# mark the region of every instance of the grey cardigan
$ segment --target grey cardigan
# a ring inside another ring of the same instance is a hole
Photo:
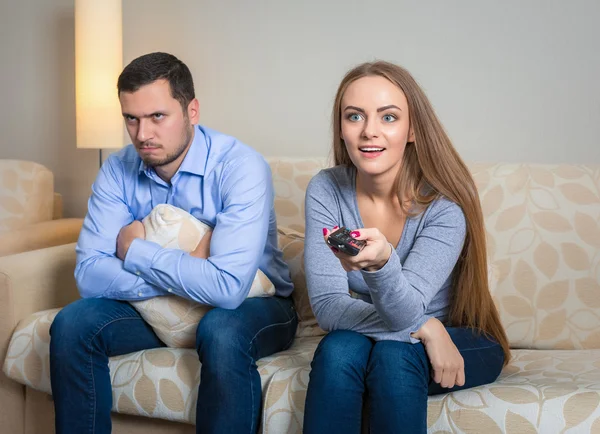
[[[307,188],[305,207],[306,227],[305,254],[305,268],[309,297],[314,312],[320,326],[327,331],[339,329],[356,331],[377,340],[390,340],[419,343],[411,335],[433,316],[444,322],[447,318],[453,272],[464,243],[466,231],[465,217],[459,206],[445,198],[436,199],[420,215],[407,219],[400,241],[385,266],[376,272],[358,271],[346,272],[323,240],[322,228],[330,229],[337,225],[355,229],[364,227],[358,211],[355,186],[356,170],[345,166],[338,166],[320,171],[310,182]],[[359,298],[353,298],[349,292],[349,288],[358,294]]]

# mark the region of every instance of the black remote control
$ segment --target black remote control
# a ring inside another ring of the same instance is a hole
[[[352,256],[356,256],[366,245],[366,241],[362,240],[357,240],[350,235],[351,231],[344,227],[340,227],[340,228],[328,236],[327,243],[331,246],[348,255]]]

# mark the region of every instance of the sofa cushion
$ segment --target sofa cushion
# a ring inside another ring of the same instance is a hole
[[[173,295],[150,298],[146,300],[129,302],[153,329],[157,335],[167,346],[177,348],[193,348],[195,344],[197,327],[200,320],[212,307],[177,296]],[[211,227],[200,221],[186,211],[167,204],[159,204],[142,220],[145,230],[146,240],[154,242],[163,247],[177,249],[187,252],[193,251],[205,235],[211,231]],[[275,287],[261,270],[258,270],[249,291],[248,297],[256,297],[271,296],[275,294]]]
[[[428,433],[478,433],[499,434],[504,432],[517,434],[570,432],[577,433],[600,432],[600,350],[579,350],[563,351],[541,350],[514,350],[514,360],[503,371],[498,381],[492,384],[462,391],[430,397],[428,404]],[[305,358],[298,358],[296,364],[282,367],[272,377],[265,398],[263,414],[263,432],[301,434],[304,414],[304,403],[311,366]],[[306,359],[312,358],[307,348]]]
[[[428,409],[428,424],[430,432],[455,432],[456,426],[463,432],[503,432],[534,433],[557,432],[559,428],[574,428],[573,432],[594,432],[600,424],[600,350],[513,350],[513,361],[505,368],[498,381],[490,385],[440,396],[430,397]],[[114,394],[114,412],[147,416],[190,423],[195,423],[195,406],[200,367],[195,350],[185,349],[159,348],[111,358],[109,364]],[[263,426],[265,432],[301,433],[305,398],[312,358],[321,336],[297,338],[291,348],[258,361],[264,397]],[[50,393],[48,344],[50,325],[59,308],[34,314],[20,323],[12,337],[3,371],[11,378],[35,389]]]
[[[0,232],[19,229],[31,224],[52,220],[54,209],[54,180],[52,172],[45,167],[37,163],[26,161],[0,159]]]
[[[585,348],[600,348],[600,225],[600,166],[579,165],[491,164],[471,164],[470,168],[476,181],[481,199],[488,237],[489,254],[499,273],[498,282],[493,293],[512,348],[564,349]]]
[[[178,348],[158,348],[110,358],[109,363],[110,375],[113,388],[113,410],[120,413],[145,416],[195,424],[195,406],[200,378],[200,364],[195,350]],[[4,365],[4,372],[11,378],[34,389],[51,394],[49,370],[49,331],[51,323],[60,309],[53,309],[37,313],[20,322],[12,337]],[[280,368],[301,363],[309,363],[315,348],[321,337],[297,338],[289,350],[261,359],[257,363],[263,390],[267,390],[273,374]]]
[[[299,325],[296,336],[321,336],[326,333],[319,327],[311,307],[306,284],[304,268],[304,235],[292,229],[283,227],[278,227],[279,246],[283,253],[284,259],[289,267],[291,277],[294,284],[294,290],[292,293],[299,321]]]
[[[304,201],[306,188],[311,178],[323,168],[330,167],[326,159],[272,158],[267,159],[271,169],[275,195],[274,205],[277,217],[277,222],[279,226],[283,226],[291,228],[301,233],[304,233],[305,224]]]

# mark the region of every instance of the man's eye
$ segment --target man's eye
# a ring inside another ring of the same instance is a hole
[[[396,116],[395,116],[391,114],[388,114],[383,116],[383,120],[386,122],[392,122],[396,120],[397,119]]]
[[[353,113],[347,116],[348,120],[349,120],[352,122],[357,122],[361,120],[362,118],[361,114]]]
[[[164,116],[165,115],[161,113],[157,113],[153,115],[154,119],[159,120],[163,118]]]
[[[136,118],[132,116],[125,116],[125,119],[127,123],[132,123],[136,121]]]

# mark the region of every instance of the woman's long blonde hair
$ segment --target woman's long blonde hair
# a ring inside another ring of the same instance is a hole
[[[407,143],[397,178],[397,195],[406,213],[414,214],[422,211],[435,199],[441,195],[458,204],[462,209],[466,219],[467,231],[464,246],[455,269],[453,291],[451,295],[449,318],[450,325],[475,329],[491,336],[502,346],[505,356],[505,365],[511,359],[508,340],[489,290],[484,221],[477,189],[469,170],[453,146],[435,113],[426,95],[408,71],[396,65],[382,61],[360,64],[348,72],[342,81],[337,92],[333,109],[333,146],[335,165],[354,166],[341,137],[341,106],[343,95],[350,84],[360,78],[367,76],[382,76],[402,90],[407,99],[410,124],[414,133],[414,142]],[[410,198],[413,208],[409,210],[403,198]]]

